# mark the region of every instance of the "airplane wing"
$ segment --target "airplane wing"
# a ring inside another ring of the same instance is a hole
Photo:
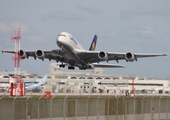
[[[43,60],[45,59],[49,59],[50,61],[53,60],[64,62],[65,62],[65,60],[63,56],[63,52],[59,49],[58,50],[54,50],[50,51],[42,50],[44,51],[40,50],[34,51],[20,50],[20,55],[22,59],[29,58],[29,57],[33,57],[34,59],[38,58]],[[15,51],[13,50],[2,50],[2,53],[13,53],[14,55]]]
[[[34,55],[36,51],[24,51],[26,54],[25,58],[26,56],[28,59],[29,56],[34,57],[36,55]],[[14,54],[16,52],[13,50],[2,50],[2,53],[10,53]]]
[[[119,62],[119,60],[126,60],[128,62],[133,62],[135,60],[137,61],[138,58],[152,57],[163,56],[167,56],[167,54],[157,54],[141,53],[134,53],[126,52],[128,53],[115,52],[111,52],[95,51],[77,51],[77,53],[81,59],[85,60],[86,62],[91,63],[105,61],[115,60],[115,61]]]
[[[138,58],[152,57],[161,56],[167,56],[167,54],[156,54],[134,53],[135,54],[128,52],[129,53],[113,52],[108,52],[98,51],[94,51],[78,50],[76,52],[80,59],[84,60],[85,61],[88,63],[92,63],[104,61],[116,60],[118,63],[118,61],[123,59],[127,61],[132,62],[135,60],[137,61]],[[20,50],[20,54],[22,58],[23,59],[31,57],[34,57],[34,59],[38,58],[43,60],[45,59],[54,60],[62,62],[67,62],[64,58],[64,54],[59,48],[58,50],[46,51],[39,50],[35,51],[26,51]],[[8,53],[15,53],[15,51],[11,50],[2,50],[2,54],[3,52]]]
[[[163,54],[157,53],[159,54],[147,53],[129,53],[131,52],[125,53],[119,53],[110,52],[106,53],[108,54],[108,59],[111,60],[116,60],[116,61],[124,59],[127,61],[132,62],[135,60],[137,61],[138,58],[152,57],[163,56],[167,56],[167,54]]]

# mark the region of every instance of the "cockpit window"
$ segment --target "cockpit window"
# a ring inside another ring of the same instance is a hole
[[[76,44],[77,44],[76,39],[75,41],[74,37],[70,36],[70,39]]]
[[[67,37],[65,35],[61,34],[59,34],[59,36],[62,36]]]

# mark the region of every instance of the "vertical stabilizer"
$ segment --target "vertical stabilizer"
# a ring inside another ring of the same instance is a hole
[[[42,78],[39,82],[40,86],[41,85],[46,83],[47,76],[46,76]]]
[[[89,50],[90,51],[95,51],[97,40],[97,35],[95,35],[92,42],[90,47]]]

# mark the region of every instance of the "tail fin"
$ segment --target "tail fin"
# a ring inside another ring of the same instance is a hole
[[[95,49],[97,42],[97,35],[95,35],[92,42],[90,47],[89,50],[90,51],[95,51]]]
[[[42,78],[39,83],[41,84],[45,84],[46,82],[47,76],[46,76]]]

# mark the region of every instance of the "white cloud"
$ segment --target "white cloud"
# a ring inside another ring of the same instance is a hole
[[[29,33],[29,29],[27,25],[21,22],[15,22],[11,23],[11,28],[15,29],[20,28],[21,28],[21,32],[24,33]]]
[[[12,22],[6,22],[0,21],[0,33],[7,33],[17,30],[19,28],[21,28],[21,33],[29,33],[29,29],[27,25],[24,23],[16,21]]]
[[[120,13],[120,18],[123,19],[128,19],[132,17],[145,16],[154,16],[165,17],[169,17],[170,16],[170,12],[164,11],[166,10],[151,8],[152,7],[139,6],[135,8],[130,10],[122,10]]]
[[[0,22],[0,33],[6,33],[10,31],[10,30],[9,26],[5,23],[4,22]]]
[[[73,21],[78,20],[83,20],[84,19],[83,16],[70,11],[66,11],[62,10],[64,11],[59,11],[49,14],[45,14],[47,15],[42,16],[42,20],[46,20],[50,19],[55,20],[61,20],[70,21],[71,19],[71,21],[75,20]]]
[[[74,6],[79,10],[87,12],[93,14],[101,14],[102,12],[102,11],[98,9],[93,7],[93,8],[88,6],[76,5]]]
[[[141,27],[139,30],[139,34],[144,37],[153,38],[157,37],[156,36],[156,33],[154,29],[150,26],[143,26],[145,27]]]
[[[41,43],[45,41],[44,37],[42,36],[34,35],[30,35],[28,36],[27,37],[28,40],[31,44],[31,42],[34,43]]]

